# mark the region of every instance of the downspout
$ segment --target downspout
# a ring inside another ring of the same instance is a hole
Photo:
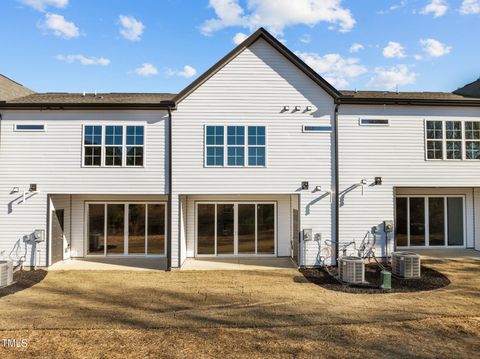
[[[168,107],[168,123],[167,127],[168,137],[168,189],[167,212],[168,213],[167,220],[167,234],[168,232],[167,241],[167,256],[166,271],[171,271],[172,261],[172,205],[172,142],[172,112],[170,107]]]
[[[335,249],[335,263],[338,264],[337,261],[339,254],[339,216],[340,206],[339,183],[339,147],[338,143],[339,139],[338,122],[338,115],[340,104],[340,100],[337,99],[335,102],[336,103],[334,113],[334,161],[335,193],[335,239],[334,243]]]

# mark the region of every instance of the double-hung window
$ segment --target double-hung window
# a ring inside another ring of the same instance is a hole
[[[465,124],[465,135],[466,143],[465,141],[466,153],[466,159],[472,159],[476,160],[480,159],[480,122],[467,121]]]
[[[127,126],[126,133],[126,166],[143,166],[144,152],[144,126]]]
[[[446,159],[462,159],[462,123],[459,121],[446,121],[445,126],[446,126],[445,130],[446,134]]]
[[[443,121],[427,121],[426,125],[427,129],[426,128],[427,138],[427,159],[443,159]]]
[[[213,166],[218,167],[224,165],[224,126],[207,126],[206,131],[206,166]]]
[[[205,165],[208,167],[265,167],[266,163],[266,131],[265,126],[245,126],[236,125],[232,126],[206,126],[205,133]]]
[[[140,167],[144,165],[144,126],[134,126],[112,125],[103,126],[95,125],[88,125],[84,127],[84,138],[83,142],[84,150],[84,166],[95,167],[99,167],[103,166],[108,167],[120,167],[124,166],[131,167]]]
[[[84,131],[84,166],[101,166],[102,158],[102,126],[85,126]]]
[[[105,145],[105,166],[122,166],[123,132],[123,126],[106,126]]]

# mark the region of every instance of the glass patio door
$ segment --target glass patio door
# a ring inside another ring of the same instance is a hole
[[[276,208],[274,203],[197,203],[197,210],[196,253],[200,256],[245,255],[275,255],[276,226]]]

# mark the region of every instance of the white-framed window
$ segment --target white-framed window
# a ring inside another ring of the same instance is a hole
[[[43,124],[15,124],[14,129],[15,131],[24,132],[44,132],[45,130],[45,125]]]
[[[364,126],[388,126],[389,124],[389,120],[387,119],[360,119],[359,121],[359,125]]]
[[[480,160],[480,121],[466,121],[448,120],[444,121],[438,120],[427,120],[425,123],[425,132],[426,160]]]
[[[83,133],[83,165],[87,167],[140,167],[144,166],[144,126],[116,125],[85,125]]]
[[[266,126],[254,126],[232,125],[223,126],[213,125],[205,125],[205,141],[204,145],[205,167],[266,167]]]

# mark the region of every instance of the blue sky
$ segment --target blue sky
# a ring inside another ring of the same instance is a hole
[[[480,28],[480,0],[194,0],[2,0],[0,6],[0,37],[2,44],[0,72],[37,91],[102,92],[178,92],[232,49],[237,42],[260,26],[264,26],[335,86],[341,89],[387,90],[398,86],[401,91],[451,91],[480,77],[480,48],[477,41]]]

